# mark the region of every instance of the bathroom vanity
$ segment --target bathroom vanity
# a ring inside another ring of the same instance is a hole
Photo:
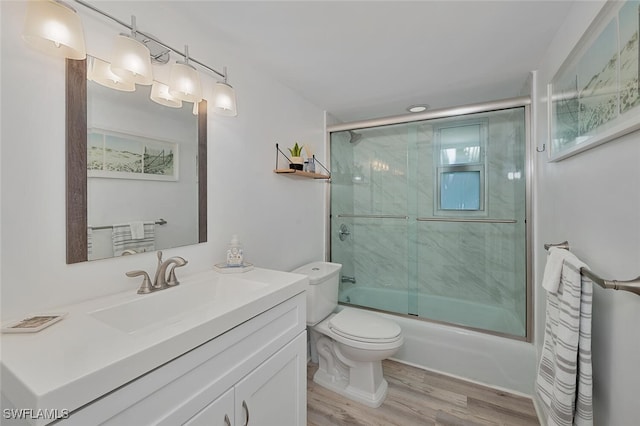
[[[53,413],[63,417],[57,424],[72,425],[103,424],[220,425],[269,424],[302,425],[306,424],[306,307],[305,290],[308,280],[306,276],[257,268],[243,274],[222,274],[212,271],[184,278],[179,286],[148,295],[136,295],[135,290],[62,308],[69,313],[65,319],[38,333],[2,335],[3,415],[2,424],[47,424],[55,420]],[[7,418],[8,413],[23,418],[19,421]]]

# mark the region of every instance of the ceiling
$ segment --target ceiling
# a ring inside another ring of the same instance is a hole
[[[551,41],[565,19],[574,2],[545,0],[531,1],[450,1],[253,1],[187,1],[179,3],[179,12],[226,48],[293,89],[310,101],[345,122],[406,113],[406,107],[412,104],[430,104],[431,109],[508,98],[528,94],[526,86],[530,71],[538,67]]]

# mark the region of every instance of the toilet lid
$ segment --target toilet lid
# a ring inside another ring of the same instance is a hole
[[[366,342],[388,342],[397,340],[400,336],[401,332],[400,326],[394,322],[379,316],[352,309],[344,309],[330,319],[329,324],[329,328],[336,333],[350,339]]]

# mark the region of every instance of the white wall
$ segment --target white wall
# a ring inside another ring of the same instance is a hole
[[[172,47],[188,44],[193,57],[219,70],[225,65],[229,67],[229,82],[236,88],[239,116],[234,118],[209,115],[208,172],[208,243],[165,251],[167,256],[180,255],[190,262],[181,272],[183,276],[207,269],[222,259],[231,235],[237,233],[244,244],[246,260],[262,267],[289,270],[306,262],[323,258],[324,191],[326,183],[274,175],[275,141],[287,147],[295,141],[312,143],[324,165],[324,116],[321,110],[251,66],[248,60],[217,48],[215,41],[200,39],[198,29],[179,19],[179,4],[139,2],[105,2],[97,5],[125,21],[135,13],[139,29],[155,34]],[[1,317],[5,319],[119,291],[135,291],[139,283],[124,276],[125,272],[134,269],[154,270],[156,259],[154,253],[69,265],[65,263],[65,88],[64,61],[44,55],[27,47],[20,37],[26,2],[3,2],[1,6],[2,58],[1,201],[1,255]],[[89,51],[95,54],[105,50],[105,34],[115,36],[123,27],[104,24],[100,18],[78,6],[84,25]],[[203,83],[210,91],[215,79],[206,77]]]
[[[640,274],[640,169],[640,133],[636,132],[557,163],[547,163],[545,154],[538,154],[537,161],[536,247],[535,251],[538,288],[546,258],[543,244],[568,240],[574,252],[603,278],[624,280],[634,278]],[[637,405],[640,392],[640,368],[637,361],[640,356],[640,298],[634,294],[596,288],[594,292],[592,345],[595,425],[624,425],[637,424]],[[551,45],[538,74],[539,118],[536,124],[539,146],[546,142],[546,86],[605,2],[576,2],[570,15]],[[536,291],[536,344],[539,354],[543,340],[545,297],[544,291]]]

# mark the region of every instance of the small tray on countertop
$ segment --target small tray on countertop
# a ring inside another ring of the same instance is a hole
[[[244,261],[242,265],[234,266],[228,265],[225,263],[214,264],[214,270],[221,273],[241,273],[249,271],[254,268],[253,264]]]

